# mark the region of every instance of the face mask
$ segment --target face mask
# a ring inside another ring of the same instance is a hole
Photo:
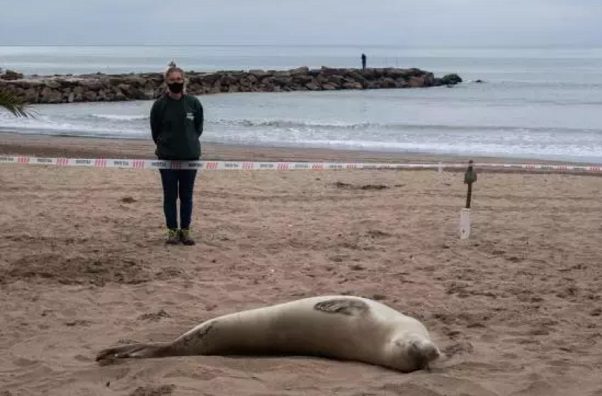
[[[184,84],[182,83],[172,83],[167,85],[171,93],[178,94],[182,92],[183,90]]]

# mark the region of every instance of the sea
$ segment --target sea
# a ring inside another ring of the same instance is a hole
[[[16,70],[27,75],[102,73],[162,72],[172,59],[185,70],[203,71],[260,69],[281,70],[307,66],[311,68],[330,67],[359,68],[361,54],[366,53],[368,67],[415,67],[433,72],[437,76],[458,73],[465,81],[453,88],[441,87],[410,89],[354,90],[318,92],[244,93],[217,94],[198,96],[204,107],[206,119],[202,142],[257,146],[300,147],[460,156],[465,158],[483,156],[602,164],[602,48],[409,48],[389,46],[234,46],[0,46],[0,68]],[[153,101],[105,102],[30,106],[37,117],[25,119],[0,111],[0,130],[29,134],[135,139],[150,139],[149,113]]]

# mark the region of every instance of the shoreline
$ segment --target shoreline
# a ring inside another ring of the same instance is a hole
[[[379,162],[414,163],[441,162],[468,162],[468,160],[484,163],[531,164],[597,166],[600,164],[582,162],[496,156],[467,156],[448,154],[435,154],[336,149],[322,148],[276,146],[250,146],[202,142],[202,160],[215,160],[296,161],[302,162],[313,161]],[[0,132],[0,155],[27,155],[41,157],[100,158],[123,159],[155,159],[155,146],[151,139],[124,139],[68,136],[55,136],[36,134],[21,134],[14,132]]]

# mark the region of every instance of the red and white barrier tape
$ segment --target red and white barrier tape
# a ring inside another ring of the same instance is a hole
[[[467,163],[356,163],[334,162],[268,162],[246,161],[176,161],[129,159],[88,159],[66,158],[47,158],[23,156],[0,156],[0,164],[45,165],[80,167],[114,168],[151,169],[188,169],[211,170],[321,170],[344,169],[433,169],[442,170],[446,168],[465,168]],[[551,171],[575,171],[589,173],[602,173],[602,165],[585,166],[573,165],[525,164],[475,163],[475,167]]]

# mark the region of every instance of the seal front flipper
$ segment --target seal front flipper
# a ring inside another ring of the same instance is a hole
[[[320,311],[328,313],[337,313],[350,316],[355,315],[359,315],[363,313],[368,312],[369,308],[368,304],[362,301],[356,299],[346,298],[335,298],[319,302],[314,305],[314,309]]]
[[[104,349],[97,354],[96,359],[100,364],[109,364],[118,359],[133,358],[146,358],[167,356],[171,355],[171,348],[169,343],[159,343],[145,344],[139,343],[141,344],[133,344]]]

